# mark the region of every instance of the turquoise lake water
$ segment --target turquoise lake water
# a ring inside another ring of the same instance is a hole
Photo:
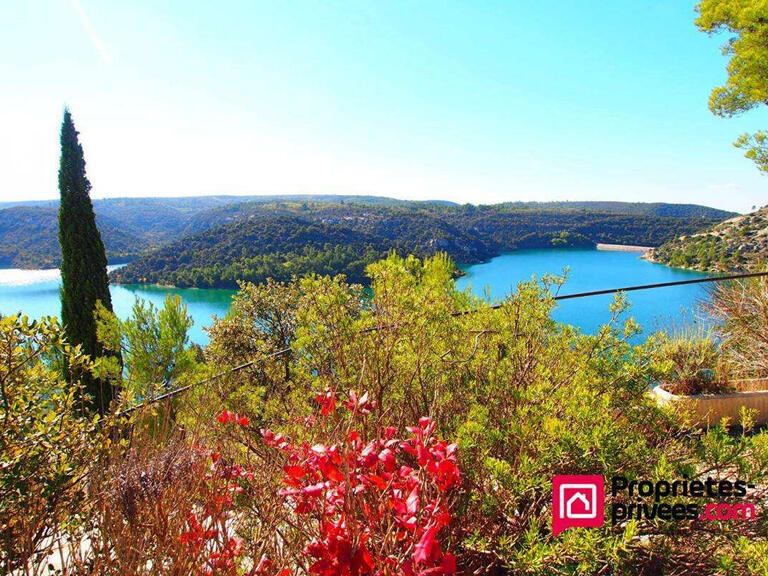
[[[525,250],[499,256],[487,262],[464,268],[466,275],[457,282],[460,288],[470,287],[476,295],[485,296],[487,291],[492,299],[500,299],[516,288],[518,283],[546,273],[560,275],[568,268],[567,280],[559,294],[565,294],[646,284],[669,282],[704,277],[702,273],[671,268],[641,259],[640,254],[633,252],[582,250]],[[698,309],[707,296],[706,289],[701,284],[628,292],[627,297],[631,305],[627,315],[631,316],[642,326],[644,334],[660,330],[674,331],[695,322],[706,322]],[[586,332],[594,332],[596,328],[610,320],[609,306],[613,301],[612,294],[558,302],[553,316],[559,321],[581,327]]]
[[[213,315],[222,316],[227,312],[234,291],[226,290],[165,288],[151,285],[112,285],[111,290],[114,310],[119,317],[124,318],[128,316],[137,296],[152,303],[161,308],[167,294],[180,294],[194,322],[190,332],[191,341],[204,345],[208,342],[208,336],[202,327],[209,326]],[[18,270],[0,269],[0,314],[6,315],[21,312],[31,317],[39,317],[45,315],[60,316],[59,288],[60,284],[58,270]]]
[[[488,262],[466,267],[466,276],[457,281],[460,288],[470,287],[477,295],[484,295],[487,286],[492,298],[501,298],[515,288],[518,283],[546,273],[561,274],[566,267],[570,267],[567,284],[561,289],[562,294],[641,284],[664,282],[701,277],[699,273],[674,269],[642,260],[637,253],[587,250],[528,250],[502,255]],[[229,307],[233,290],[180,289],[135,285],[120,285],[111,287],[114,308],[119,317],[127,317],[137,296],[161,306],[167,293],[180,294],[195,322],[191,332],[191,340],[204,345],[208,339],[203,327],[210,325],[212,315],[223,316]],[[6,315],[21,312],[31,317],[60,314],[58,270],[18,270],[0,269],[0,314]],[[706,296],[706,290],[700,285],[628,293],[632,307],[629,313],[641,324],[646,333],[659,329],[674,329],[697,320],[696,307]],[[560,321],[580,326],[584,331],[591,332],[609,319],[608,307],[612,301],[611,295],[560,302],[554,316]]]

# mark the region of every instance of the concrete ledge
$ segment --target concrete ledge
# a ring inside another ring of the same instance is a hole
[[[611,251],[632,252],[645,253],[653,249],[651,247],[631,245],[608,244],[606,243],[596,243],[596,250]]]

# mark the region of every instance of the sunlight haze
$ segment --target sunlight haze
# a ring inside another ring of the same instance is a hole
[[[0,113],[4,134],[0,147],[0,202],[56,198],[60,124],[63,106],[70,107],[84,147],[93,197],[308,193],[369,194],[408,199],[437,199],[476,203],[528,200],[606,200],[695,203],[744,212],[767,202],[766,180],[732,143],[740,133],[766,127],[764,110],[727,120],[714,117],[707,108],[708,92],[725,78],[725,60],[719,49],[725,38],[709,38],[694,28],[693,2],[646,1],[588,2],[291,2],[96,2],[92,0],[32,0],[3,7]]]

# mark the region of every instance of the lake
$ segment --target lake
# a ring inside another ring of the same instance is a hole
[[[487,291],[492,299],[500,299],[516,288],[518,283],[546,273],[560,275],[568,268],[567,280],[559,294],[565,294],[605,289],[692,279],[707,276],[703,273],[672,268],[643,260],[637,252],[598,250],[523,250],[499,256],[485,263],[464,267],[465,275],[457,282],[460,288],[470,287],[474,294],[485,296]],[[701,320],[697,309],[707,294],[703,284],[630,292],[626,294],[631,305],[628,314],[640,324],[645,334],[658,330],[671,331]],[[586,332],[592,332],[610,319],[609,306],[613,300],[612,294],[558,302],[553,316],[559,321],[579,326]]]
[[[136,297],[152,302],[158,307],[162,307],[167,294],[180,294],[195,322],[190,331],[190,340],[205,346],[209,339],[203,327],[210,325],[212,315],[222,316],[227,313],[234,290],[227,290],[167,288],[151,285],[112,285],[111,290],[114,310],[119,317],[124,318],[129,316]],[[31,317],[40,317],[44,315],[60,316],[59,281],[59,270],[30,270],[0,269],[0,314],[6,315],[21,312]]]
[[[567,284],[562,288],[561,294],[617,287],[689,279],[704,276],[699,273],[670,268],[640,259],[638,253],[628,252],[584,250],[525,250],[499,256],[485,263],[464,267],[466,275],[457,282],[460,288],[469,288],[479,295],[484,295],[487,287],[492,298],[502,298],[520,282],[545,273],[561,274],[566,267],[570,267]],[[228,311],[233,291],[210,289],[180,289],[141,285],[119,285],[111,287],[114,308],[119,317],[128,317],[136,296],[162,306],[166,294],[180,294],[195,322],[190,335],[192,341],[204,345],[209,341],[203,327],[210,325],[212,315],[222,316]],[[58,270],[28,270],[0,269],[0,314],[6,315],[21,312],[31,317],[60,314]],[[648,333],[657,329],[672,329],[694,321],[696,306],[707,294],[701,284],[628,293],[632,306],[630,313]],[[591,332],[609,319],[608,307],[613,300],[610,295],[559,302],[554,316],[560,321],[580,326],[584,331]]]

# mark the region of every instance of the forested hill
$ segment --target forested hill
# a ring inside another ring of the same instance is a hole
[[[649,203],[637,203],[613,201],[564,201],[562,202],[520,202],[499,204],[498,207],[532,211],[587,211],[594,212],[682,218],[705,218],[722,220],[735,215],[735,213],[699,205],[689,204]]]
[[[682,235],[666,243],[650,252],[647,257],[654,261],[677,267],[716,272],[744,271],[762,269],[768,264],[768,206],[748,214],[737,216],[715,225],[709,229],[693,234]]]
[[[59,265],[61,256],[58,240],[58,206],[17,206],[0,211],[0,267],[35,268],[53,268]],[[151,245],[147,239],[133,233],[119,220],[103,215],[97,215],[97,223],[111,263],[119,263],[134,259]]]
[[[236,206],[244,202],[261,203],[280,201],[303,202],[313,201],[322,202],[354,201],[385,205],[406,203],[392,198],[365,196],[344,197],[332,195],[292,195],[288,196],[216,196],[161,198],[113,198],[92,200],[110,263],[118,263],[135,259],[145,250],[166,245],[189,233],[192,220],[199,215],[222,208]],[[58,243],[58,201],[0,202],[0,267],[39,268],[58,267],[60,260],[60,249]],[[221,224],[220,219],[212,224]]]
[[[570,209],[561,206],[535,210],[514,205],[492,206],[455,206],[424,203],[383,205],[341,202],[314,203],[310,202],[247,202],[235,205],[222,206],[196,214],[189,223],[190,234],[166,247],[154,251],[113,273],[113,280],[124,283],[145,282],[184,286],[215,287],[234,287],[239,279],[261,282],[270,277],[283,279],[312,272],[332,274],[345,272],[354,282],[363,281],[365,265],[382,257],[390,250],[425,256],[440,251],[448,253],[456,262],[473,264],[507,251],[524,248],[591,247],[600,242],[609,243],[657,246],[683,232],[690,233],[718,222],[716,218],[701,217],[701,206],[696,217],[677,217]]]
[[[413,202],[384,197],[323,195],[251,196],[220,196],[161,198],[119,198],[94,200],[94,207],[111,264],[136,259],[142,254],[174,243],[186,236],[252,217],[261,218],[292,214],[313,221],[317,219],[383,237],[391,248],[396,241],[406,248],[427,253],[435,248],[448,250],[458,261],[475,262],[503,250],[529,246],[550,245],[553,237],[564,230],[576,234],[567,239],[555,239],[557,243],[589,245],[594,242],[634,243],[656,245],[670,238],[669,231],[679,223],[665,218],[685,220],[681,232],[696,230],[735,214],[697,205],[657,204],[615,202],[523,202],[488,206],[458,205],[446,201]],[[57,201],[0,203],[0,267],[42,268],[58,266],[60,257],[57,234]],[[208,268],[211,262],[203,262],[201,268]]]

